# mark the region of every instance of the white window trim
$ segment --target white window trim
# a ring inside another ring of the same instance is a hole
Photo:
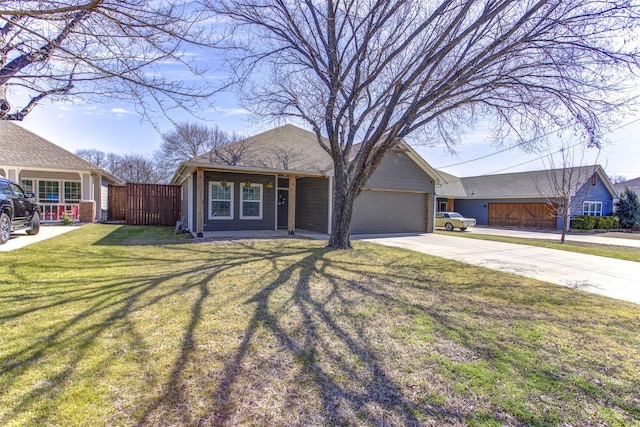
[[[82,200],[82,182],[78,180],[62,180],[61,182],[60,180],[61,186],[61,200],[63,200],[62,204],[63,203],[75,204],[79,204],[80,200]],[[80,196],[78,200],[72,200],[68,201],[65,194],[66,186],[67,183],[76,183],[80,184]]]
[[[598,201],[584,201],[583,204],[582,214],[586,216],[602,216],[602,210],[603,206],[602,202]],[[591,211],[585,212],[585,205],[587,204],[598,204],[599,206],[599,210],[597,211]],[[598,213],[598,215],[594,214]],[[593,213],[594,215],[591,214]]]
[[[240,219],[253,220],[263,220],[263,199],[264,195],[263,184],[252,184],[249,188],[256,187],[260,187],[259,211],[259,216],[243,216],[244,209],[243,209],[245,201],[243,198],[243,192],[241,187],[240,196]],[[257,200],[248,200],[245,202],[255,203]],[[244,189],[244,184],[242,186]]]
[[[208,214],[210,220],[234,220],[234,182],[227,182],[227,185],[230,189],[230,200],[222,199],[213,199],[212,194],[212,190],[214,185],[220,185],[221,181],[211,181],[209,184],[209,216]],[[212,201],[230,201],[230,216],[223,216],[213,215],[212,210]]]

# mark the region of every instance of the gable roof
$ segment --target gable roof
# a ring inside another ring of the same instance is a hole
[[[191,159],[190,163],[201,163],[209,165],[257,168],[268,170],[278,170],[308,172],[314,174],[325,175],[332,167],[332,160],[330,156],[318,143],[315,134],[292,125],[287,124],[258,134],[222,147],[200,156]],[[237,161],[233,161],[234,156],[238,157]]]
[[[115,182],[121,182],[120,179],[82,158],[43,138],[11,121],[0,120],[0,165],[24,168],[47,169],[98,172]]]
[[[312,176],[328,176],[333,175],[333,161],[331,155],[320,146],[315,133],[303,129],[293,125],[287,124],[258,134],[225,146],[182,163],[174,174],[171,183],[181,182],[195,167],[208,167],[232,171],[253,172],[267,172],[277,174],[294,174]],[[399,145],[400,149],[425,172],[436,180],[440,179],[438,172],[434,169],[403,140]],[[322,141],[329,147],[329,141],[324,137]],[[357,150],[356,144],[353,151]]]
[[[553,197],[556,192],[553,184],[554,180],[561,181],[564,168],[557,169],[511,173],[506,174],[486,175],[459,178],[448,183],[437,189],[437,193],[441,196],[474,199],[497,198],[528,198]],[[582,186],[594,173],[598,174],[612,196],[616,198],[616,191],[601,166],[597,165],[566,168],[567,172],[567,177],[571,177],[571,188],[576,189]]]
[[[622,195],[626,188],[633,190],[636,194],[640,195],[640,177],[630,180],[617,184],[614,185],[614,187],[618,193],[618,195]]]

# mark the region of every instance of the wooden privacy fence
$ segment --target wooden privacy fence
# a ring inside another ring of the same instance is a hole
[[[131,225],[175,225],[180,218],[181,210],[181,187],[174,185],[147,184],[127,183],[126,186],[109,186],[108,220],[115,221],[124,221]]]

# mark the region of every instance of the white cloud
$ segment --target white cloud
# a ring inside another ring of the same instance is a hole
[[[120,115],[128,114],[132,115],[136,115],[137,114],[136,112],[125,109],[123,108],[115,107],[111,109],[111,112]]]

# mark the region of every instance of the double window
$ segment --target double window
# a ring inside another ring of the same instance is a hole
[[[594,202],[588,201],[583,203],[583,215],[588,216],[602,216],[602,202]]]
[[[210,202],[209,219],[215,220],[234,219],[234,183],[221,181],[214,181],[209,183],[210,194],[209,198]],[[239,219],[262,219],[263,215],[263,184],[248,184],[242,183],[240,187],[239,195],[240,199]]]
[[[59,185],[59,181],[46,181],[42,180],[38,182],[38,198],[41,203],[60,203]]]

